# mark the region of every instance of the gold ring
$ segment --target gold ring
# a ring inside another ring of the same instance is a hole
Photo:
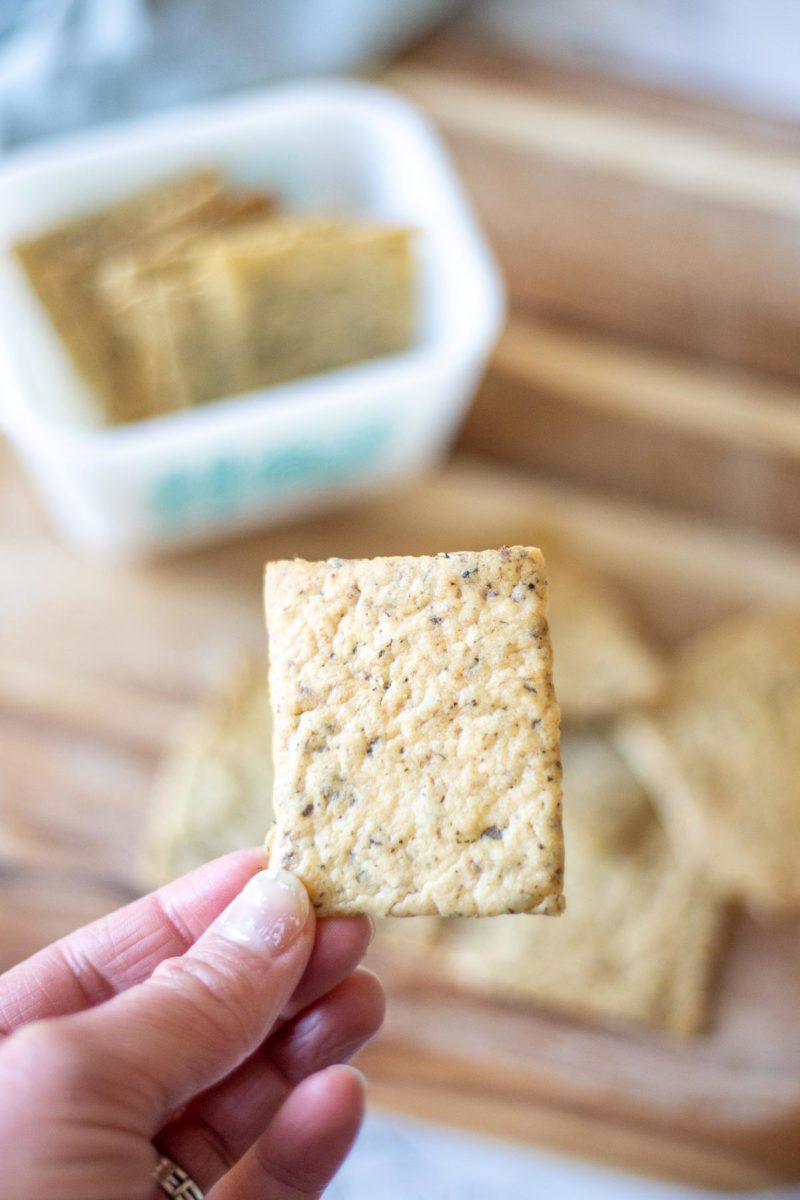
[[[166,1156],[160,1156],[153,1172],[153,1178],[163,1193],[173,1200],[204,1200],[205,1193],[189,1175],[179,1166]]]

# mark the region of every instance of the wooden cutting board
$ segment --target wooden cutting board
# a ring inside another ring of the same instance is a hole
[[[506,279],[511,322],[460,438],[465,449],[629,498],[763,529],[800,535],[800,236],[800,135],[797,124],[598,74],[586,52],[579,70],[534,57],[535,37],[497,38],[497,11],[511,8],[523,29],[537,5],[477,5],[405,56],[382,79],[417,104],[437,128],[452,157]]]
[[[459,459],[440,476],[386,499],[273,533],[148,566],[111,568],[78,559],[54,542],[11,457],[3,451],[0,464],[0,968],[137,894],[136,845],[158,763],[195,704],[219,680],[241,647],[263,648],[260,593],[261,564],[270,556],[427,552],[529,540],[541,529],[570,534],[588,557],[600,560],[626,585],[646,629],[667,645],[736,607],[764,598],[800,599],[800,552],[773,541],[750,539],[569,490],[534,483],[472,460]],[[604,1029],[523,1008],[479,1002],[433,986],[395,964],[384,964],[392,992],[386,1031],[362,1057],[379,1106],[583,1155],[631,1169],[721,1187],[757,1187],[800,1175],[800,920],[788,919],[759,928],[741,917],[734,925],[721,974],[714,1029],[709,1036],[687,1044],[639,1031]]]

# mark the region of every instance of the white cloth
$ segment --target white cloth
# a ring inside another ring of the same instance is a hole
[[[382,61],[459,6],[464,0],[161,0],[0,0],[0,148],[6,149],[32,139],[130,115],[167,108],[200,97],[232,91],[299,74],[358,70]]]
[[[724,1200],[725,1193],[702,1191],[603,1170],[544,1153],[515,1148],[472,1135],[448,1132],[420,1123],[369,1115],[351,1156],[325,1195],[325,1200],[451,1200],[550,1200]],[[759,1193],[757,1200],[798,1200],[798,1189],[789,1189]],[[755,1196],[738,1192],[735,1200],[756,1200]]]

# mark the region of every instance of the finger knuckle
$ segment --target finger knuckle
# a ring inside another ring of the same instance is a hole
[[[89,1070],[89,1060],[81,1040],[70,1027],[69,1023],[53,1019],[30,1023],[14,1033],[9,1040],[8,1049],[12,1062],[22,1069],[29,1080],[47,1091],[67,1092],[75,1090],[85,1083]]]
[[[179,991],[185,1004],[190,1007],[193,1030],[204,1039],[225,1044],[249,1042],[257,1034],[259,1006],[253,1004],[246,983],[242,981],[240,974],[226,960],[213,956],[188,955],[181,958],[166,960],[160,964],[152,978],[155,983],[166,988]]]

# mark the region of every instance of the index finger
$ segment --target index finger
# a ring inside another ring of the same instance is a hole
[[[264,849],[254,848],[230,853],[50,945],[0,977],[0,1037],[31,1021],[74,1013],[96,1005],[148,978],[163,959],[183,955],[263,865]]]

